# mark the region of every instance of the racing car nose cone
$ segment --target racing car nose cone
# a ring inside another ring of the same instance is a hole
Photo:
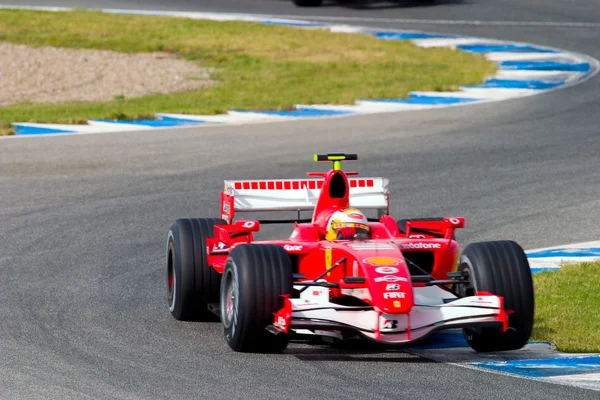
[[[370,284],[370,289],[373,301],[378,308],[386,313],[408,313],[412,309],[413,303],[413,295],[409,272],[405,262],[402,256],[392,255],[377,255],[363,259],[363,267],[368,280]]]

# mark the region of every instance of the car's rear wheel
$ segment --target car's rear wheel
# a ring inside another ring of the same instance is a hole
[[[274,314],[284,306],[284,299],[281,295],[291,295],[293,290],[293,276],[291,262],[287,253],[281,246],[261,244],[243,244],[235,247],[231,252],[227,260],[221,285],[220,310],[225,339],[229,346],[235,351],[249,352],[281,353],[288,345],[288,336],[282,333],[275,335],[269,332],[266,327],[274,323]]]
[[[215,218],[203,218],[201,219],[179,219],[174,222],[168,234],[167,255],[167,277],[168,303],[171,314],[178,320],[190,321],[195,320],[207,320],[216,319],[215,315],[207,309],[209,303],[218,303],[221,277],[207,262],[207,248],[206,239],[214,236],[214,225],[227,223],[223,220]]]
[[[321,5],[323,0],[293,0],[293,3],[298,6],[305,7],[314,7],[319,6]]]
[[[506,332],[493,328],[464,328],[464,334],[468,343],[475,351],[483,352],[515,350],[522,347],[527,343],[532,331],[534,315],[534,292],[530,267],[523,249],[516,243],[512,241],[494,241],[474,243],[467,246],[462,253],[458,270],[468,277],[469,285],[457,285],[456,292],[459,297],[473,296],[477,291],[488,292],[504,298],[504,306],[509,316],[509,327]]]

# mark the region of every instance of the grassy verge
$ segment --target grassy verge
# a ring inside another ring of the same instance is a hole
[[[14,133],[14,128],[8,122],[0,121],[0,136],[10,135]]]
[[[593,263],[585,263],[578,265],[564,265],[560,271],[539,273],[534,275],[534,279],[536,302],[536,312],[533,339],[551,341],[557,345],[558,350],[566,352],[593,352],[600,353],[600,261]]]
[[[176,93],[93,103],[77,102],[54,104],[23,103],[0,108],[0,121],[69,122],[91,118],[133,118],[158,112],[213,114],[232,109],[288,109],[294,104],[334,103],[347,104],[357,99],[405,97],[412,90],[444,91],[456,89],[460,85],[480,83],[485,77],[494,73],[496,66],[482,56],[445,49],[422,49],[403,41],[384,41],[370,37],[306,29],[298,29],[254,23],[201,21],[163,17],[112,15],[86,11],[55,13],[21,10],[0,10],[0,41],[36,46],[50,46],[70,48],[111,50],[128,53],[166,51],[216,70],[213,78],[221,83],[213,87],[192,92]]]

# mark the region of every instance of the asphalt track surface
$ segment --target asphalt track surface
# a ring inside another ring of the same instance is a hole
[[[0,398],[117,398],[138,399],[161,398],[251,399],[285,398],[544,399],[598,399],[597,392],[492,374],[434,362],[398,351],[371,352],[293,345],[283,356],[235,354],[225,346],[218,323],[181,323],[170,317],[166,305],[164,250],[167,228],[176,217],[216,216],[222,179],[297,177],[320,166],[311,164],[312,152],[338,151],[359,152],[360,162],[348,167],[365,175],[386,176],[392,181],[392,211],[397,217],[452,215],[466,215],[468,226],[458,237],[460,243],[492,239],[514,239],[527,248],[598,239],[600,214],[600,79],[596,77],[580,85],[531,98],[432,111],[375,115],[286,123],[0,140]],[[368,18],[361,25],[427,30],[526,41],[580,52],[599,58],[600,14],[596,1],[491,1],[449,2],[429,7],[379,5],[364,9],[333,5],[312,10],[297,10],[286,1],[170,1],[170,9],[291,14],[302,12],[327,16]],[[160,1],[56,1],[51,5],[164,9]],[[394,23],[393,19],[519,21],[537,24]],[[563,23],[587,23],[578,27]]]

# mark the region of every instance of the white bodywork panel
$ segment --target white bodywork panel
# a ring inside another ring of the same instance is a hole
[[[413,341],[423,337],[435,330],[478,323],[499,322],[498,315],[503,311],[501,299],[495,295],[475,296],[458,299],[450,293],[436,286],[414,288],[415,305],[409,314],[385,314],[373,309],[365,309],[365,307],[349,307],[329,302],[327,288],[317,287],[310,287],[303,291],[299,299],[290,299],[292,306],[292,317],[291,330],[295,325],[301,324],[303,329],[299,329],[300,333],[314,325],[316,329],[325,323],[340,324],[358,329],[363,335],[382,342],[393,343],[400,343]]]

